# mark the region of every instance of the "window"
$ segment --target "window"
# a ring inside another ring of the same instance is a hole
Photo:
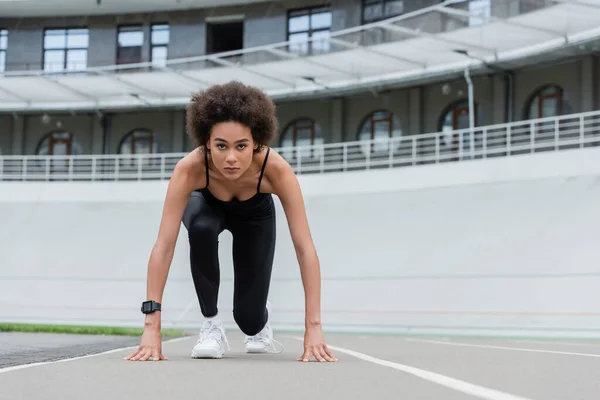
[[[0,72],[4,72],[6,69],[6,54],[8,38],[8,31],[4,29],[0,29]]]
[[[450,104],[444,111],[441,116],[439,124],[439,129],[443,134],[443,139],[441,143],[443,149],[454,151],[458,151],[460,147],[460,135],[454,131],[468,129],[470,126],[469,102],[466,100],[460,100]],[[468,150],[470,141],[470,135],[467,131],[462,133],[462,150]],[[481,110],[478,104],[474,101],[474,126],[477,126],[481,118],[480,114]],[[478,136],[479,131],[475,131],[475,139],[479,140]]]
[[[390,138],[402,136],[402,131],[399,122],[391,112],[386,110],[378,110],[368,115],[363,122],[360,128],[358,137],[360,141],[372,141],[370,145],[367,143],[362,144],[362,149],[364,153],[371,152],[383,152],[387,153],[389,150]]]
[[[528,118],[533,119],[551,117],[571,113],[571,107],[570,103],[566,98],[563,88],[555,85],[548,85],[540,89],[534,93],[531,99],[528,110]]]
[[[558,116],[572,113],[572,107],[563,88],[556,85],[547,85],[537,90],[532,96],[527,111],[527,117],[530,119],[545,118]],[[537,130],[538,134],[553,134],[554,130],[554,122],[550,121],[537,123]]]
[[[142,62],[142,49],[144,38],[144,36],[141,25],[134,25],[132,26],[119,26],[118,33],[117,64],[121,64],[138,63]]]
[[[469,12],[472,14],[469,18],[469,25],[474,26],[481,25],[489,21],[491,14],[491,0],[471,0],[469,3]]]
[[[291,149],[296,146],[307,146],[324,144],[324,140],[320,126],[314,120],[307,118],[301,118],[294,121],[288,125],[283,134],[281,140],[281,153],[284,158],[288,159],[293,159],[299,156],[302,158],[318,158],[321,154],[321,149],[317,147],[313,148],[301,148],[295,151]]]
[[[119,154],[130,155],[149,155],[159,153],[161,150],[156,136],[152,131],[145,129],[134,129],[134,130],[125,135],[121,141],[119,147]],[[120,164],[121,167],[135,167],[137,168],[140,163],[147,166],[152,164],[153,160],[151,157],[140,159],[136,157],[132,157],[130,158],[122,158]]]
[[[321,53],[329,51],[330,48],[328,39],[330,35],[332,20],[332,14],[328,6],[317,7],[291,10],[288,13],[288,33],[289,49],[291,52],[303,54],[314,53]],[[307,38],[314,38],[313,42],[306,42]]]
[[[63,131],[56,131],[45,135],[39,143],[35,153],[38,155],[43,155],[58,156],[50,161],[50,172],[66,172],[69,167],[69,161],[66,156],[82,154],[82,148],[74,138],[72,133]]]
[[[87,68],[87,62],[89,35],[87,28],[76,28],[70,29],[46,29],[44,32],[44,58],[43,56],[44,71],[52,72],[69,71],[79,71]]]
[[[119,149],[119,154],[151,154],[159,152],[158,143],[152,131],[144,129],[136,129],[126,135],[121,142]]]
[[[376,22],[385,19],[394,17],[404,13],[404,0],[363,0],[362,19],[364,24]]]
[[[166,66],[166,62],[168,58],[168,48],[170,33],[170,29],[168,24],[156,24],[151,26],[151,61],[153,66],[159,66],[161,67]]]
[[[446,109],[441,121],[441,131],[448,133],[457,130],[465,129],[469,128],[469,105],[467,100],[462,100],[452,104]],[[475,114],[475,125],[477,125],[477,111]],[[475,104],[476,110],[477,108],[477,104]]]

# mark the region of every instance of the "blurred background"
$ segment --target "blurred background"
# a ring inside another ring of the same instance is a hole
[[[194,147],[185,132],[185,106],[193,92],[236,79],[264,90],[277,102],[278,132],[272,146],[290,162],[300,180],[323,274],[322,299],[324,330],[335,331],[600,337],[600,317],[596,305],[600,273],[596,248],[599,222],[600,126],[600,0],[281,0],[0,0],[0,322],[141,327],[147,263],[158,229],[166,187],[175,163]],[[297,262],[280,203],[278,207],[278,241],[271,291],[274,328],[300,330],[304,325],[304,298]],[[182,228],[163,300],[163,327],[197,328],[202,320],[190,275],[186,230]],[[219,305],[224,320],[233,327],[231,237],[224,231],[220,244],[222,281]]]

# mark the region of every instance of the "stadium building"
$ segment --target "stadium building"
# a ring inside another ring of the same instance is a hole
[[[0,69],[5,75],[0,81],[0,150],[2,155],[53,155],[182,153],[192,148],[184,133],[185,105],[191,93],[213,84],[238,79],[265,89],[277,100],[280,129],[274,147],[337,143],[411,136],[483,126],[596,110],[599,103],[597,41],[593,35],[598,8],[594,3],[536,0],[419,1],[413,0],[253,1],[214,0],[120,1],[104,0],[81,2],[64,0],[48,2],[20,1],[0,4]],[[456,138],[445,138],[439,150],[458,150]],[[380,151],[376,145],[363,147],[356,157]],[[302,155],[310,162],[320,151],[305,151]],[[297,155],[290,150],[284,153],[292,159]]]

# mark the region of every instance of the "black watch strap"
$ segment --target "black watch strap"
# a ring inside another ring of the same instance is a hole
[[[147,314],[152,313],[156,311],[160,311],[161,309],[161,304],[157,302],[152,300],[142,302],[141,311],[143,314]]]

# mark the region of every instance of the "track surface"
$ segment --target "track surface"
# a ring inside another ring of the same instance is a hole
[[[22,334],[0,334],[0,400],[37,399],[131,399],[162,400],[166,398],[196,398],[202,395],[215,399],[249,398],[272,399],[308,399],[353,398],[453,400],[464,399],[517,400],[593,400],[600,398],[600,343],[520,340],[413,338],[393,336],[328,334],[327,341],[339,359],[338,363],[302,363],[295,360],[301,354],[302,344],[300,335],[280,334],[276,338],[285,345],[285,352],[277,355],[248,355],[243,352],[243,336],[232,331],[228,334],[231,350],[222,360],[194,360],[188,357],[196,336],[164,341],[163,349],[170,361],[160,362],[127,362],[122,359],[133,350],[122,346],[137,346],[138,339],[110,337]],[[109,350],[115,351],[58,362],[13,367],[18,358],[21,364],[53,360]]]
[[[24,364],[46,362],[98,353],[117,348],[135,345],[140,342],[138,338],[119,336],[81,335],[55,334],[33,333],[0,332],[0,369]]]

